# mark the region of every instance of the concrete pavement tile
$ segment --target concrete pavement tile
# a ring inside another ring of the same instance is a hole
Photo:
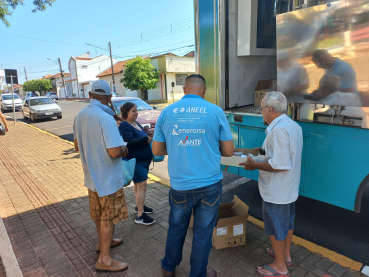
[[[94,277],[96,276],[92,273],[91,269],[87,268],[82,269],[84,270],[78,271],[78,272],[80,276],[87,277]]]
[[[334,264],[333,266],[328,269],[328,273],[335,275],[333,276],[338,276],[338,277],[343,275],[347,270],[346,268],[338,264]]]
[[[128,249],[126,249],[124,250],[119,252],[124,259],[128,261],[129,261],[135,258],[136,256],[133,252]]]
[[[310,251],[304,248],[301,248],[300,250],[293,254],[293,256],[294,256],[300,259],[301,260],[303,260],[308,257],[311,253]]]
[[[298,267],[291,272],[290,273],[290,277],[304,277],[308,272],[308,271],[300,267]]]
[[[333,266],[334,264],[335,263],[330,260],[326,258],[322,258],[320,261],[315,264],[316,267],[321,268],[321,269],[326,271],[327,270]]]
[[[315,253],[312,253],[312,254],[308,256],[308,257],[304,259],[304,262],[306,262],[310,264],[314,265],[320,261],[323,257],[322,256]]]
[[[320,276],[319,276],[311,272],[310,272],[306,275],[304,276],[307,277],[322,277]]]
[[[80,258],[77,259],[71,262],[73,266],[76,269],[74,270],[80,271],[84,269],[85,268],[87,268],[87,264]]]
[[[320,276],[324,274],[325,272],[325,271],[319,268],[304,261],[299,265],[299,266],[307,270],[308,271]]]
[[[83,245],[81,245],[76,248],[75,249],[79,254],[79,255],[83,257],[84,256],[90,253],[90,251]]]

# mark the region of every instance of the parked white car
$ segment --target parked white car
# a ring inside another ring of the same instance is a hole
[[[59,105],[58,105],[52,100],[48,97],[47,96],[43,97],[34,97],[26,98],[24,101],[22,112],[25,119],[30,118],[33,122],[39,119],[49,118],[53,117],[57,117],[59,119],[63,118],[62,117],[62,111]]]
[[[6,94],[2,94],[0,99],[1,101],[1,108],[2,112],[13,110],[13,105],[12,94],[10,93]],[[14,94],[14,103],[15,109],[21,109],[22,107],[22,101],[18,95],[16,94]]]

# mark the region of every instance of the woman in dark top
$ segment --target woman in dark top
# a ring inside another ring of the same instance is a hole
[[[153,157],[152,151],[150,145],[152,141],[152,136],[148,135],[137,121],[138,114],[137,107],[133,102],[126,102],[121,108],[122,117],[124,121],[119,125],[119,131],[124,140],[127,144],[127,147],[129,151],[127,156],[122,159],[129,160],[135,157],[136,163],[133,180],[134,184],[134,190],[136,201],[135,213],[137,213],[135,222],[139,224],[150,225],[156,221],[147,215],[153,213],[153,209],[144,205],[145,200],[149,166]]]

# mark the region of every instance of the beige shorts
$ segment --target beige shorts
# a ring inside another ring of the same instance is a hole
[[[88,188],[89,202],[89,207],[91,219],[95,221],[100,221],[101,226],[106,227],[110,227],[121,221],[122,221],[128,218],[128,212],[125,197],[124,190],[123,188],[112,194],[103,197],[99,197],[98,193],[92,191]]]

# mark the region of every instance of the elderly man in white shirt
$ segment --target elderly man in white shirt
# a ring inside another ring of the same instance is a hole
[[[319,88],[314,94],[322,99],[317,102],[328,105],[337,105],[348,106],[361,107],[362,105],[360,99],[358,95],[352,92],[339,92],[340,86],[340,77],[336,75],[331,73],[326,73],[321,79],[319,83]]]
[[[253,170],[258,169],[260,173],[259,178],[259,188],[263,201],[263,216],[266,234],[270,236],[272,249],[267,249],[267,253],[276,259],[272,264],[263,266],[258,268],[257,273],[261,276],[289,276],[288,266],[292,265],[290,250],[294,226],[295,210],[295,202],[298,197],[301,169],[301,165],[303,142],[302,130],[300,126],[288,117],[285,113],[287,109],[287,99],[281,92],[271,92],[267,93],[261,104],[261,108],[264,124],[268,126],[266,130],[266,138],[260,150],[260,154],[254,159],[248,157],[246,162],[241,164],[247,170]]]

